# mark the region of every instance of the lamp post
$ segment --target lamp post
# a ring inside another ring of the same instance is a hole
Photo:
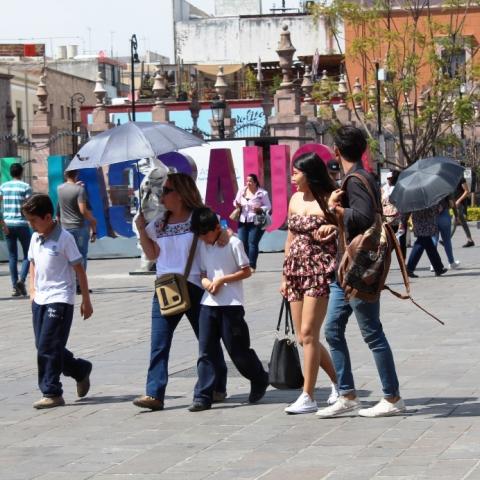
[[[74,104],[77,103],[81,106],[85,101],[85,96],[80,92],[75,92],[70,98],[70,113],[71,121],[72,143],[72,158],[77,152],[77,137],[75,134],[75,115]]]
[[[224,121],[225,115],[225,111],[227,106],[225,101],[222,99],[217,99],[212,102],[211,106],[212,116],[213,120],[218,128],[219,136],[220,139],[225,139],[225,125]]]
[[[137,51],[138,44],[136,34],[133,34],[130,40],[131,54],[131,94],[132,116],[132,120],[134,121],[136,120],[135,101],[135,76],[134,67],[135,63],[140,63],[139,57]]]

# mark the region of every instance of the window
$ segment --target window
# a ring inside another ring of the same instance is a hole
[[[22,102],[16,101],[15,113],[16,115],[16,125],[17,135],[21,136],[22,135],[24,134],[23,123],[22,106]]]
[[[449,78],[453,78],[455,77],[459,78],[462,82],[466,82],[466,49],[458,47],[452,50],[442,50],[441,55],[443,65],[442,69],[444,74],[448,75]]]
[[[62,104],[60,107],[60,117],[63,121],[65,118],[65,114],[64,107]]]
[[[71,120],[71,111],[70,107],[67,107],[67,120]]]

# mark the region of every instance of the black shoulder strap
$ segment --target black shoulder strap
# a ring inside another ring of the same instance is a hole
[[[185,269],[184,273],[184,277],[187,279],[191,269],[192,264],[198,241],[198,235],[194,235],[194,236],[190,250],[189,255]]]
[[[286,298],[283,298],[280,310],[279,317],[276,329],[279,333],[282,321],[284,309],[285,309],[285,335],[288,335],[291,330],[293,336],[295,333],[293,322],[291,314],[290,304]]]

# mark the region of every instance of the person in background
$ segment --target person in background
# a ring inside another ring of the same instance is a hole
[[[414,272],[417,265],[425,249],[436,276],[440,276],[448,271],[444,266],[432,238],[438,234],[438,228],[437,219],[441,206],[438,204],[431,207],[417,211],[412,212],[413,229],[416,239],[411,252],[406,266],[408,277],[415,278],[419,277]]]
[[[467,242],[461,247],[466,248],[474,246],[475,244],[472,238],[470,230],[466,220],[468,201],[470,194],[469,188],[465,177],[462,177],[461,181],[460,181],[455,194],[455,205],[457,209],[458,213],[458,218],[461,224],[467,238]]]
[[[454,259],[453,250],[451,239],[451,228],[452,220],[449,211],[449,198],[447,197],[441,201],[439,206],[440,212],[437,217],[437,221],[438,231],[432,238],[435,247],[437,247],[439,242],[439,236],[441,236],[443,245],[449,264],[449,269],[456,269],[460,267],[460,261]],[[433,265],[429,270],[434,271]]]
[[[246,181],[246,185],[238,191],[233,206],[241,208],[241,212],[238,227],[238,235],[244,246],[245,251],[248,257],[253,274],[256,270],[259,251],[259,244],[264,232],[264,225],[260,225],[256,224],[256,216],[269,213],[271,209],[271,205],[268,193],[265,189],[261,188],[256,174],[248,174]]]
[[[296,401],[284,409],[287,414],[303,414],[316,412],[318,407],[314,397],[314,393],[319,367],[327,373],[331,382],[331,393],[327,403],[334,404],[338,397],[336,374],[329,353],[320,341],[320,331],[326,312],[330,290],[329,285],[334,279],[336,250],[336,239],[337,229],[335,216],[329,213],[327,207],[327,198],[335,189],[335,183],[331,178],[323,161],[314,153],[306,153],[298,157],[293,164],[292,182],[296,185],[297,191],[290,200],[288,214],[288,233],[285,245],[285,255],[282,284],[280,290],[290,303],[292,315],[299,344],[303,346],[304,362],[304,381],[303,391]]]
[[[396,184],[400,172],[397,170],[387,172],[386,181],[381,190],[381,194],[382,210],[385,221],[390,225],[395,233],[399,243],[404,261],[406,258],[406,250],[407,226],[408,216],[402,215],[390,201],[390,196]]]
[[[78,170],[70,170],[65,172],[65,182],[57,187],[58,200],[57,219],[66,230],[73,235],[78,248],[82,256],[83,268],[87,271],[87,262],[89,242],[94,242],[96,239],[96,221],[88,207],[87,195],[84,186],[78,182]],[[76,294],[80,293],[78,285]]]
[[[12,286],[12,297],[26,296],[27,294],[25,283],[29,268],[28,254],[28,250],[32,234],[27,221],[23,215],[21,209],[23,204],[32,194],[32,190],[29,184],[22,181],[23,167],[20,163],[13,163],[10,167],[10,174],[13,179],[4,183],[0,186],[0,200],[3,204],[3,218],[0,219],[1,226],[5,236],[9,257],[9,267]],[[23,259],[19,277],[18,273],[18,247],[17,242],[20,242],[23,252]]]

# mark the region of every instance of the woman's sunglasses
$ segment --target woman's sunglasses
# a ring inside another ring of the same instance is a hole
[[[169,194],[170,193],[175,191],[174,189],[164,186],[162,189],[161,195],[162,194],[164,196]]]

